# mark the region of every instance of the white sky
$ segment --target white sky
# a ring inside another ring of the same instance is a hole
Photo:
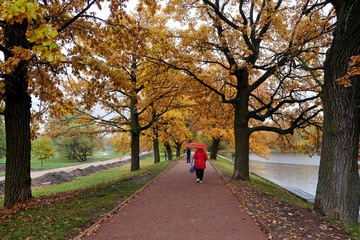
[[[102,10],[99,10],[95,3],[89,10],[89,12],[97,12],[97,14],[96,16],[103,19],[106,19],[109,15],[110,14],[108,6],[109,5],[109,1],[107,1],[102,3]],[[126,11],[129,12],[134,10],[138,2],[138,0],[128,0],[128,2],[125,2],[126,7]]]

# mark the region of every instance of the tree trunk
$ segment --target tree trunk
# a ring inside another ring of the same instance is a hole
[[[137,101],[136,97],[131,97],[131,103],[130,108],[131,120],[130,118],[131,124],[131,171],[135,171],[140,169],[140,129],[139,118],[136,107]]]
[[[131,134],[131,171],[135,171],[140,169],[140,137],[141,127],[139,123],[139,114],[137,110],[137,104],[138,102],[137,95],[140,90],[138,89],[133,89],[134,91],[130,97],[130,124],[131,130],[130,128]],[[131,83],[136,86],[137,81],[136,70],[137,66],[136,62],[136,59],[133,55],[133,61],[131,67]]]
[[[182,144],[176,143],[176,157],[180,157],[181,153],[181,148]]]
[[[167,159],[167,151],[165,149],[164,154],[165,162]]]
[[[158,133],[156,128],[153,128],[154,136],[153,143],[154,159],[154,163],[159,163],[160,161],[159,143],[158,137]]]
[[[164,145],[165,146],[168,157],[168,160],[172,160],[172,154],[171,147],[169,143],[170,142],[165,142]]]
[[[6,105],[5,114],[6,138],[7,145],[6,152],[6,165],[5,188],[5,194],[4,207],[11,207],[17,203],[23,202],[32,197],[31,192],[30,161],[31,142],[30,141],[30,111],[31,99],[24,91],[21,98],[19,93],[14,96],[10,96],[8,95],[5,101]]]
[[[249,175],[249,128],[247,125],[247,121],[246,124],[242,123],[238,120],[235,120],[234,126],[235,142],[235,150],[234,167],[233,178],[236,179],[246,180],[250,180]],[[235,116],[237,115],[236,113]]]
[[[358,156],[359,132],[359,120],[360,76],[352,78],[352,87],[345,87],[337,83],[336,79],[344,76],[347,71],[348,64],[351,56],[360,54],[360,1],[338,1],[335,6],[338,19],[334,37],[333,43],[327,55],[325,66],[325,74],[322,99],[324,107],[324,126],[321,158],[319,172],[319,177],[314,206],[314,210],[324,215],[337,218],[346,223],[350,223],[357,222],[358,217],[360,194],[359,187],[360,185],[357,160]]]
[[[140,147],[140,134],[136,132],[131,132],[131,171],[135,171],[140,169],[140,163],[139,165],[140,160],[139,153],[140,155],[140,150],[139,145]]]
[[[17,67],[9,75],[5,75],[5,117],[6,139],[6,165],[5,188],[5,192],[4,207],[11,207],[17,203],[23,202],[32,197],[31,192],[30,161],[31,142],[30,127],[30,117],[31,99],[27,92],[28,88],[27,71],[27,62],[21,61]],[[5,28],[6,41],[5,45],[9,50],[15,46],[21,46],[25,48],[29,48],[26,39],[25,34],[27,27],[27,22],[25,19],[22,24],[15,23],[15,24]],[[5,60],[12,56],[5,55]]]
[[[249,173],[249,146],[250,132],[248,124],[249,118],[249,114],[248,110],[249,100],[250,93],[247,86],[248,80],[248,73],[244,68],[237,76],[239,89],[237,95],[236,100],[233,105],[235,113],[234,114],[234,124],[235,146],[235,153],[233,178],[237,179],[246,180],[250,180]]]
[[[210,159],[216,159],[217,157],[218,152],[219,148],[219,143],[220,145],[221,138],[215,139],[216,138],[212,138],[212,143],[211,148]]]

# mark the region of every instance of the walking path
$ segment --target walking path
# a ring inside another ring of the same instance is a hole
[[[124,240],[129,239],[145,240],[154,239],[190,240],[206,239],[223,240],[232,239],[256,240],[267,239],[263,233],[244,208],[229,189],[219,174],[209,162],[204,174],[203,183],[196,183],[195,173],[189,173],[190,165],[183,159],[157,179],[150,184],[133,199],[131,200],[101,226],[94,226],[90,229],[97,229],[95,233],[91,234],[87,239],[120,239]]]

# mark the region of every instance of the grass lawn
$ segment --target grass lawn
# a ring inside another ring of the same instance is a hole
[[[47,169],[54,168],[70,166],[89,163],[107,160],[115,158],[118,158],[129,154],[127,153],[124,155],[120,153],[117,154],[112,151],[109,151],[105,152],[98,152],[93,154],[95,155],[87,157],[88,160],[85,162],[80,162],[76,160],[72,159],[62,158],[58,156],[49,159],[45,161],[43,161],[43,168],[41,166],[41,161],[37,160],[36,158],[32,158],[31,161],[31,169]],[[4,158],[0,158],[0,165],[6,166],[5,165],[5,163],[6,159]],[[0,171],[0,176],[5,175],[5,171]]]
[[[116,168],[112,168],[95,173],[88,176],[77,177],[77,180],[71,182],[67,182],[62,184],[49,186],[41,186],[32,188],[32,192],[33,196],[38,196],[65,191],[68,191],[87,187],[91,186],[118,178],[130,173],[130,164],[126,164]],[[140,165],[141,169],[145,169],[154,165],[154,160],[153,156],[152,156],[140,161]],[[165,162],[164,158],[162,157],[160,162]]]
[[[108,212],[162,172],[173,165],[175,161],[162,161],[157,164],[153,164],[153,156],[140,161],[141,170],[130,173],[130,163],[121,167],[106,170],[84,177],[80,177],[75,181],[54,186],[33,187],[33,196],[46,195],[39,198],[37,203],[39,206],[19,211],[15,213],[7,213],[5,209],[0,209],[0,239],[68,239],[74,237],[92,224],[103,214]],[[85,190],[75,190],[81,188],[85,188]]]

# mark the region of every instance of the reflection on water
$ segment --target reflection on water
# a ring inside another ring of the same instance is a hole
[[[281,153],[271,153],[268,160],[251,153],[249,154],[250,162],[250,168],[257,171],[281,181],[286,184],[295,187],[315,196],[318,179],[318,173],[320,160],[320,156],[316,155],[311,157],[307,155],[290,153],[285,154]]]
[[[250,160],[250,169],[252,169],[262,173],[270,177],[272,177],[286,184],[300,189],[310,194],[315,195],[318,178],[318,171],[319,167],[314,165],[305,165],[281,163],[266,162],[253,160]]]
[[[250,160],[250,168],[264,174],[268,176],[276,179],[291,186],[302,190],[306,192],[315,196],[317,182],[318,180],[318,173],[320,158],[320,156],[314,156],[310,157],[306,155],[300,154],[289,153],[285,154],[279,153],[271,153],[268,160],[260,157],[252,153],[251,152],[249,156]],[[219,154],[227,158],[231,159],[231,153],[225,153],[223,152]]]
[[[293,164],[300,165],[314,165],[319,166],[320,162],[320,156],[318,155],[310,156],[302,154],[296,153],[284,153],[274,152],[269,155],[269,159],[265,159],[256,155],[257,154],[251,153],[249,155],[249,159],[251,160],[255,160],[264,162],[283,163]]]

